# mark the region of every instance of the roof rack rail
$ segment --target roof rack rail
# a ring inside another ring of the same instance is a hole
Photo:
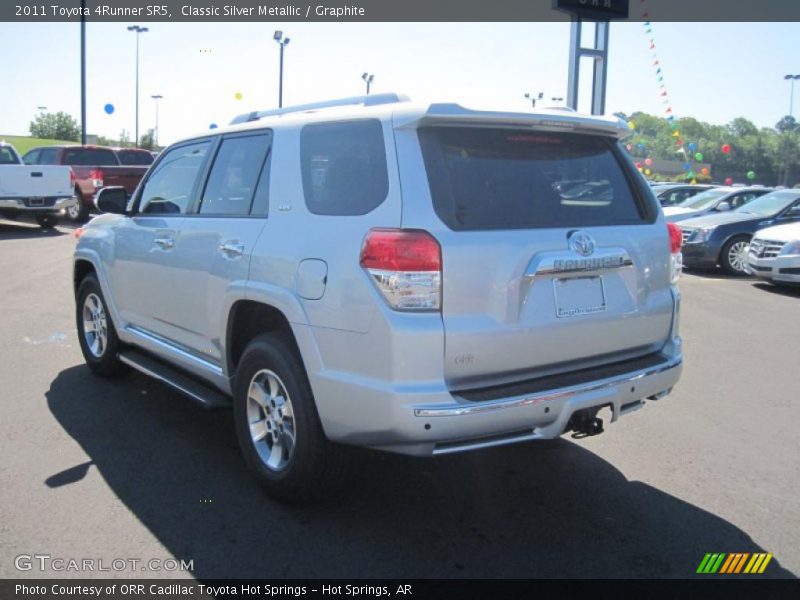
[[[324,101],[300,105],[265,111],[255,111],[236,116],[230,123],[230,125],[255,121],[268,116],[276,116],[298,112],[302,112],[317,109],[362,104],[364,107],[410,101],[408,97],[404,95],[395,93],[384,93],[382,94],[377,94]]]

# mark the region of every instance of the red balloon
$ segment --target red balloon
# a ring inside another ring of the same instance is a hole
[[[725,179],[724,182],[726,185],[732,185],[733,183],[733,178],[731,177],[729,177]]]
[[[635,162],[635,165],[637,169],[641,169],[642,168],[642,164],[641,162],[637,162],[636,164]]]
[[[646,158],[645,160],[645,164],[649,166],[650,165],[652,165],[652,161],[653,162],[651,158]]]
[[[731,149],[731,147],[730,145],[726,143],[727,144],[723,144],[721,148],[722,152],[726,154],[730,153]]]

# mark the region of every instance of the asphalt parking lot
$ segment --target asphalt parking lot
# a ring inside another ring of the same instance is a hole
[[[800,354],[800,291],[784,291],[746,279],[731,279],[716,273],[685,274],[682,281],[685,364],[683,379],[670,396],[607,427],[603,435],[581,440],[563,439],[427,460],[364,452],[359,454],[351,486],[326,504],[308,508],[287,508],[267,499],[248,474],[238,453],[230,411],[209,412],[137,373],[115,382],[94,378],[83,364],[75,333],[71,281],[72,229],[44,232],[33,225],[0,221],[2,332],[0,354],[0,578],[88,576],[93,573],[18,571],[14,559],[21,554],[43,554],[70,559],[183,559],[193,561],[194,572],[94,573],[101,576],[278,578],[287,577],[691,577],[706,552],[770,552],[775,556],[764,577],[794,577],[800,573]]]

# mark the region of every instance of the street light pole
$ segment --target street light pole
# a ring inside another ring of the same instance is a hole
[[[365,82],[366,84],[366,94],[369,96],[371,83],[374,81],[374,74],[370,74],[366,72],[364,72],[361,77]]]
[[[537,99],[538,100],[542,100],[544,96],[544,92],[540,92],[536,95],[526,92],[524,95],[525,98],[531,101],[531,104],[532,108],[535,108]]]
[[[791,85],[790,86],[790,101],[789,116],[792,117],[793,115],[793,92],[794,84],[795,80],[800,79],[800,74],[791,75],[793,74],[788,74],[784,76],[784,80],[789,80]]]
[[[161,95],[157,94],[155,95],[151,95],[151,98],[155,100],[156,110],[155,123],[154,146],[158,147],[159,122],[159,100],[164,97]]]
[[[139,35],[150,30],[148,28],[135,25],[133,26],[128,26],[126,30],[136,32],[136,65],[135,88],[135,133],[134,146],[139,147]]]
[[[279,70],[279,84],[278,107],[282,109],[283,81],[284,48],[290,43],[290,38],[283,38],[283,32],[277,29],[274,33],[274,40],[278,43],[280,47]]]

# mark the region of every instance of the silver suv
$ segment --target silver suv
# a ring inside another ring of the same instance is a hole
[[[469,110],[453,104],[416,105],[390,94],[242,115],[229,128],[213,130],[172,145],[157,158],[129,202],[122,189],[105,188],[95,200],[104,213],[85,226],[75,252],[74,273],[79,341],[88,366],[98,375],[117,376],[131,367],[161,380],[209,407],[231,404],[243,457],[273,496],[288,500],[307,499],[338,477],[350,445],[423,456],[444,454],[530,440],[599,433],[604,428],[597,412],[609,407],[612,421],[668,393],[680,377],[682,355],[678,324],[681,235],[677,226],[668,227],[650,189],[617,143],[627,125],[614,119],[550,110],[523,114]],[[576,181],[603,183],[574,198],[565,191]]]

